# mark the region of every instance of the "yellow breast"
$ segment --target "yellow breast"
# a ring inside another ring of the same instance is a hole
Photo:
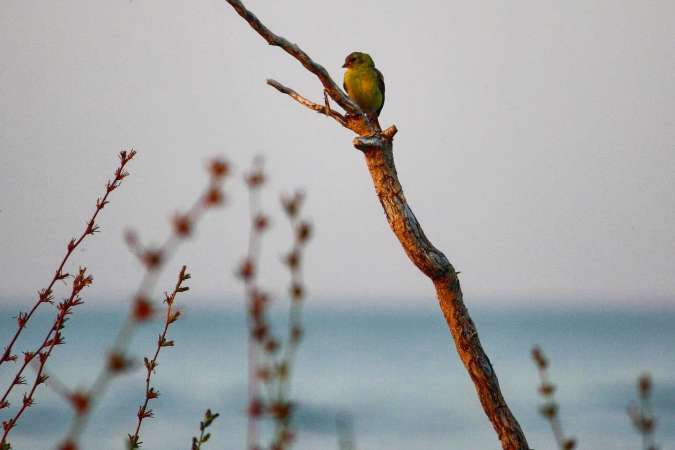
[[[344,76],[344,85],[349,96],[365,113],[374,113],[382,106],[383,100],[383,95],[379,87],[377,74],[374,69],[368,68],[363,69],[355,68],[347,69]]]

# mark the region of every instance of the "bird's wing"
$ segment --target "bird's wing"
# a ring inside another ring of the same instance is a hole
[[[381,72],[377,69],[375,69],[375,71],[377,75],[378,86],[382,94],[382,103],[376,112],[377,116],[379,116],[381,111],[383,108],[385,100],[385,85],[384,78]]]

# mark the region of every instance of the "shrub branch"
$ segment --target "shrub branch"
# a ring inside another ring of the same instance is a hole
[[[142,441],[140,441],[140,432],[143,420],[154,416],[153,410],[148,408],[149,401],[158,397],[160,392],[151,386],[151,379],[158,365],[158,359],[161,348],[173,346],[173,341],[166,338],[169,327],[180,317],[180,310],[174,310],[173,306],[177,295],[188,290],[188,286],[183,286],[184,282],[190,279],[190,274],[186,272],[186,266],[183,265],[178,275],[178,278],[171,294],[165,294],[166,313],[164,319],[163,329],[158,338],[155,351],[152,359],[144,358],[144,366],[146,370],[144,403],[139,407],[137,414],[137,424],[134,433],[128,435],[128,448],[132,450],[140,448]]]
[[[69,274],[63,271],[66,264],[74,251],[86,237],[99,231],[99,228],[95,221],[98,215],[109,202],[108,198],[111,193],[120,186],[121,182],[128,174],[125,169],[127,163],[133,159],[136,154],[135,150],[121,151],[119,155],[120,164],[115,170],[113,180],[106,183],[106,189],[102,198],[97,198],[94,213],[86,223],[85,228],[82,233],[77,239],[73,238],[68,242],[66,252],[47,287],[39,291],[38,298],[33,306],[28,313],[20,312],[17,318],[18,327],[16,332],[5,349],[0,360],[0,365],[6,362],[16,360],[17,356],[12,354],[13,346],[31,318],[40,305],[44,303],[52,303],[53,297],[53,287],[56,281],[63,280],[67,278]]]
[[[12,418],[2,423],[3,433],[0,442],[0,449],[10,448],[7,439],[9,434],[27,409],[35,404],[34,395],[39,385],[45,383],[48,378],[45,371],[45,366],[55,346],[59,345],[64,343],[61,331],[67,318],[71,313],[71,308],[82,304],[83,302],[79,295],[81,291],[92,283],[93,279],[90,275],[86,275],[86,268],[81,268],[77,276],[73,279],[71,295],[58,305],[58,314],[52,327],[40,346],[35,353],[25,353],[23,369],[32,361],[36,361],[37,371],[34,381],[30,390],[24,394],[21,407]]]
[[[228,163],[215,159],[209,167],[210,179],[208,186],[192,206],[184,213],[174,215],[172,233],[159,248],[144,248],[139,245],[136,236],[130,232],[127,236],[127,242],[144,266],[144,273],[131,305],[125,322],[119,331],[103,366],[91,386],[87,389],[78,393],[86,407],[82,408],[75,408],[75,414],[69,428],[65,439],[60,446],[59,450],[77,450],[79,440],[87,425],[91,412],[108,388],[114,377],[126,372],[134,366],[133,362],[127,355],[128,344],[139,325],[151,319],[155,310],[150,298],[160,273],[181,242],[191,235],[194,227],[208,210],[222,204],[224,196],[222,190],[223,181],[229,170]]]

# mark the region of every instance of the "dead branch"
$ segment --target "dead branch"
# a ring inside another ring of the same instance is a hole
[[[268,79],[267,84],[275,88],[280,92],[288,95],[302,105],[319,113],[334,118],[337,122],[346,127],[347,126],[346,118],[341,114],[332,110],[329,105],[327,94],[325,97],[325,104],[321,105],[313,102],[307,99],[295,91],[272,79]]]
[[[242,18],[271,45],[278,46],[300,62],[304,67],[318,77],[328,95],[348,113],[337,116],[325,105],[316,104],[277,82],[268,83],[308,108],[333,118],[358,135],[352,144],[364,153],[375,189],[390,226],[409,258],[435,285],[440,306],[455,342],[456,349],[476,388],[480,401],[500,440],[504,450],[528,450],[529,446],[519,425],[502,396],[497,377],[489,360],[482,347],[474,324],[465,306],[457,273],[444,254],[434,247],[427,238],[406,200],[396,172],[393,155],[393,137],[397,131],[395,125],[383,131],[372,124],[359,109],[336,84],[322,66],[315,62],[298,46],[275,34],[270,30],[238,0],[227,0]]]
[[[237,13],[249,23],[251,27],[267,41],[269,45],[280,47],[296,59],[308,70],[317,76],[330,96],[348,113],[353,114],[359,114],[360,111],[358,107],[339,87],[332,79],[324,67],[315,62],[301,49],[296,45],[290,42],[284,38],[275,34],[264,25],[260,21],[253,13],[246,9],[244,5],[239,0],[227,0]]]

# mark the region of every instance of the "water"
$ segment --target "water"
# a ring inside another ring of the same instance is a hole
[[[436,310],[377,312],[373,309],[341,312],[313,309],[305,315],[306,335],[301,346],[293,380],[294,397],[299,404],[297,450],[337,449],[335,415],[348,414],[353,418],[358,450],[499,449],[499,444],[480,407],[472,385],[458,359],[442,317]],[[578,438],[581,449],[639,449],[641,444],[624,411],[635,395],[635,380],[642,371],[650,371],[655,381],[655,409],[659,419],[656,437],[663,450],[675,448],[675,312],[504,312],[472,310],[485,348],[499,377],[504,394],[534,450],[556,448],[547,424],[538,414],[537,375],[528,353],[534,343],[543,346],[552,363],[550,374],[556,386],[564,431]],[[206,407],[221,413],[212,428],[213,437],[205,449],[244,449],[245,362],[244,319],[238,311],[188,311],[169,333],[177,346],[162,351],[154,384],[162,395],[151,403],[156,417],[144,422],[142,433],[143,449],[188,449]],[[67,343],[56,350],[48,369],[70,386],[87,386],[100,366],[105,346],[112,340],[123,316],[123,311],[92,311],[86,306],[77,311],[65,332]],[[136,413],[145,389],[141,370],[116,380],[96,411],[82,444],[85,449],[124,449],[125,435],[133,431]],[[51,449],[61,437],[72,413],[48,388],[37,392],[38,405],[30,409],[12,434],[14,449]],[[132,343],[132,353],[139,357],[152,351],[161,324],[154,322],[144,327]],[[24,349],[42,333],[50,316],[42,313],[32,322],[19,348]],[[0,343],[4,344],[15,328],[11,317],[16,309],[0,308]],[[10,376],[11,363],[0,368],[0,385],[4,389]]]

